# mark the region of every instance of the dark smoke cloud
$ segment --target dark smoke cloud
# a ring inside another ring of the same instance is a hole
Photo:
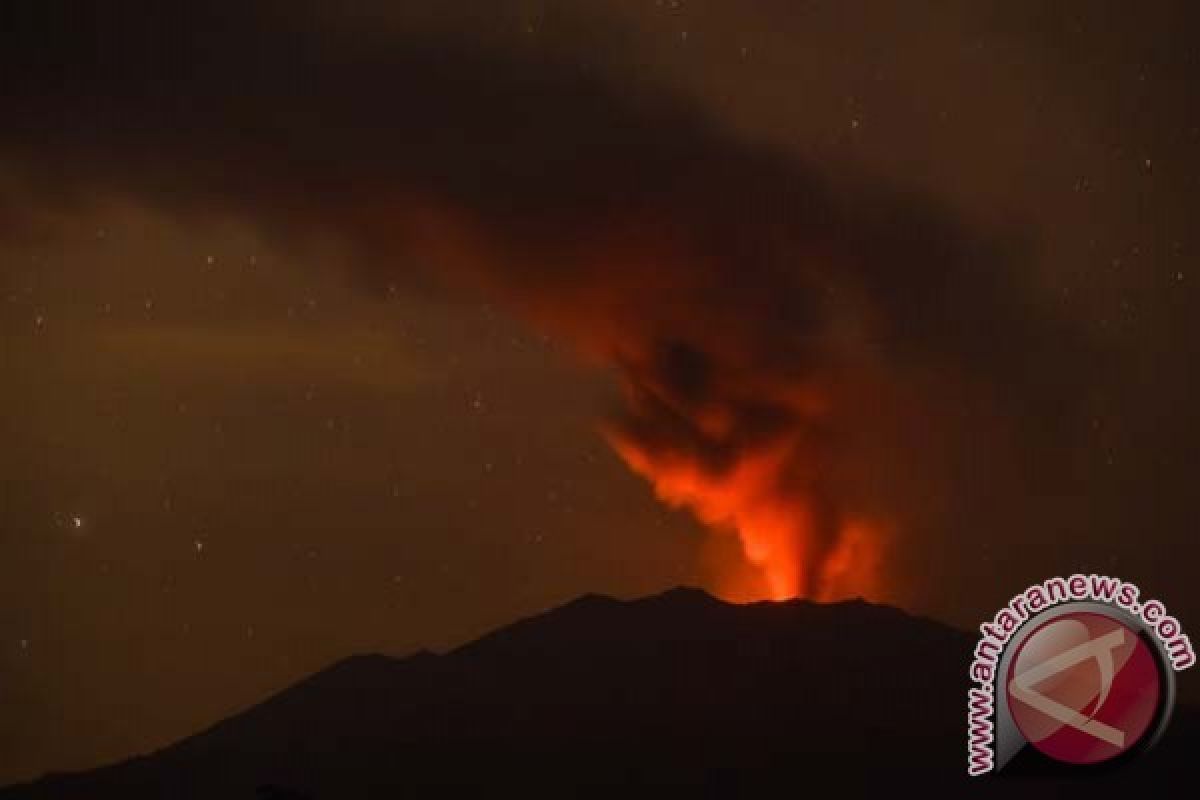
[[[1024,256],[1022,242],[981,237],[927,199],[865,181],[850,190],[826,186],[817,172],[781,155],[737,141],[677,98],[611,85],[598,75],[533,51],[331,27],[306,4],[168,4],[123,0],[105,3],[15,2],[0,9],[0,84],[5,120],[0,136],[0,168],[21,203],[80,203],[115,194],[182,214],[232,215],[249,219],[287,243],[327,236],[356,251],[361,277],[376,285],[399,279],[423,262],[443,268],[450,279],[498,294],[534,323],[571,339],[586,356],[618,368],[630,400],[611,430],[631,446],[669,458],[687,458],[717,476],[746,454],[787,438],[806,456],[788,460],[774,479],[778,493],[801,492],[816,510],[818,548],[829,550],[850,494],[888,494],[855,444],[855,430],[937,424],[946,401],[925,388],[916,413],[875,404],[875,419],[860,418],[865,395],[931,370],[966,384],[985,383],[1016,405],[1053,394],[1044,343],[1062,338],[1034,313],[1014,263]],[[17,234],[21,217],[11,216],[8,233]]]

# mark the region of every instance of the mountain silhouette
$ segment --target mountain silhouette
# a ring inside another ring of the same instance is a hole
[[[440,656],[425,651],[400,660],[372,654],[345,659],[232,718],[152,754],[87,772],[54,775],[0,791],[3,800],[42,798],[258,798],[327,800],[367,797],[487,796],[492,797],[759,797],[777,794],[857,796],[881,792],[1053,796],[1078,793],[1093,797],[1175,785],[1186,776],[1200,732],[1196,714],[1178,709],[1165,738],[1148,756],[1115,770],[1092,770],[1073,775],[1048,774],[1028,757],[997,777],[966,779],[965,707],[971,635],[900,610],[861,601],[821,604],[803,601],[733,605],[695,589],[677,589],[629,602],[592,594],[513,624]]]

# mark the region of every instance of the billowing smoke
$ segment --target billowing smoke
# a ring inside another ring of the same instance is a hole
[[[615,369],[624,386],[625,407],[602,426],[605,436],[627,465],[649,480],[662,500],[689,509],[707,526],[739,536],[746,559],[763,573],[759,587],[726,587],[733,596],[833,597],[881,592],[879,567],[885,522],[848,502],[847,463],[855,460],[843,429],[856,423],[844,415],[843,395],[881,379],[866,335],[871,326],[852,276],[838,276],[850,256],[812,227],[789,228],[785,217],[798,209],[790,204],[759,209],[748,216],[719,193],[705,198],[700,185],[679,187],[617,213],[578,220],[568,240],[549,244],[513,238],[480,218],[465,222],[454,211],[413,214],[405,240],[458,275],[469,275],[543,328],[568,337],[587,358]],[[673,179],[704,182],[702,167]],[[724,238],[735,231],[744,242]],[[747,199],[761,187],[747,186]]]
[[[639,87],[613,86],[583,69],[536,53],[334,26],[306,6],[200,4],[184,11],[129,0],[105,3],[16,2],[0,11],[0,86],[7,118],[0,134],[0,177],[21,202],[80,202],[114,193],[184,214],[240,215],[290,243],[323,236],[352,249],[367,285],[381,285],[430,265],[452,285],[490,292],[536,326],[573,344],[581,356],[616,371],[627,401],[602,428],[617,453],[669,503],[687,508],[710,527],[740,535],[746,558],[764,572],[759,595],[828,597],[887,592],[880,559],[905,540],[905,520],[889,506],[888,472],[874,463],[861,433],[896,424],[885,401],[912,364],[972,376],[980,363],[1001,376],[1007,367],[989,345],[995,330],[1008,330],[1007,343],[1029,327],[1011,322],[1025,312],[1001,250],[972,236],[922,199],[875,186],[834,193],[793,159],[739,142],[679,101]]]

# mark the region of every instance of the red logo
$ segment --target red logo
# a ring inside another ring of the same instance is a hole
[[[1006,684],[1010,713],[1022,735],[1042,753],[1057,760],[1074,764],[1091,764],[1109,760],[1135,747],[1153,726],[1164,690],[1155,655],[1139,635],[1116,619],[1100,613],[1076,612],[1059,616],[1036,629],[1026,638],[1012,660]]]

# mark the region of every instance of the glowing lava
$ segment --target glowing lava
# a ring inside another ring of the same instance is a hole
[[[626,401],[602,429],[611,445],[630,468],[651,482],[660,500],[691,511],[708,529],[737,535],[744,560],[718,568],[716,592],[733,601],[803,597],[826,601],[858,596],[880,599],[879,567],[887,529],[870,515],[859,513],[835,473],[849,458],[839,431],[850,422],[836,414],[836,397],[858,389],[842,364],[861,366],[857,331],[867,330],[847,289],[835,315],[811,301],[828,295],[824,274],[811,265],[775,270],[774,262],[726,263],[675,230],[671,235],[615,213],[595,221],[596,228],[546,251],[522,248],[482,224],[442,208],[418,205],[397,215],[408,223],[406,238],[423,256],[503,300],[541,330],[566,340],[586,362],[615,370]],[[571,266],[569,271],[548,271],[541,262]],[[759,575],[748,582],[746,563]]]
[[[783,600],[798,597],[829,601],[857,596],[876,597],[880,591],[878,574],[884,527],[863,519],[846,517],[824,531],[815,514],[816,500],[802,491],[781,489],[780,476],[797,455],[789,444],[743,455],[727,470],[714,471],[674,453],[657,454],[610,429],[607,439],[631,469],[651,481],[659,498],[675,507],[687,507],[710,529],[737,533],[746,560],[761,572],[763,588],[758,597],[738,598]]]

